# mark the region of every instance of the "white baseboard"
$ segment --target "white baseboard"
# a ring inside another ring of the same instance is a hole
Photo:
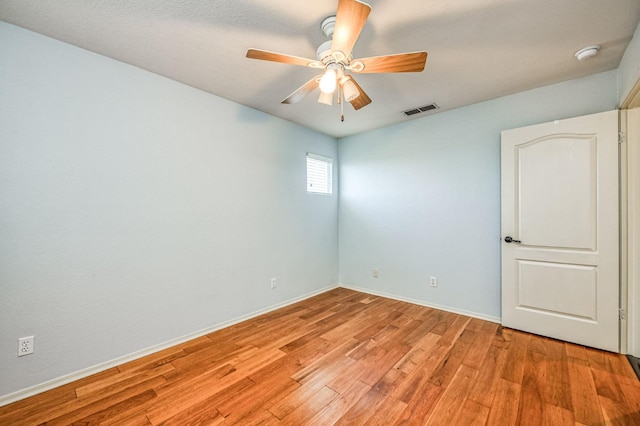
[[[382,292],[375,291],[370,289],[356,286],[352,286],[341,284],[338,286],[360,292],[391,299],[410,303],[449,312],[497,323],[501,323],[501,318],[464,310],[448,306],[440,305],[419,300]]]
[[[191,340],[264,314],[293,304],[339,287],[338,285],[334,285],[317,290],[306,294],[227,321],[188,334],[135,352],[62,376],[25,389],[14,392],[0,397],[0,407],[75,381],[131,361]]]

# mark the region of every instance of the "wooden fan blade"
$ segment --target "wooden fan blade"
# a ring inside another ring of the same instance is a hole
[[[351,68],[353,72],[364,73],[387,73],[410,72],[420,72],[424,70],[427,57],[427,52],[414,52],[412,53],[406,53],[391,55],[372,57],[354,60],[351,64]],[[358,63],[362,63],[364,67],[362,70],[358,70]]]
[[[248,49],[246,56],[247,58],[270,61],[294,65],[321,68],[324,66],[320,61],[304,58],[283,54],[267,51],[256,49]]]
[[[319,86],[319,81],[322,76],[316,76],[303,85],[283,100],[282,99],[281,103],[286,104],[294,104],[298,102],[308,94],[314,90]]]
[[[350,102],[354,109],[358,110],[366,106],[372,102],[371,100],[361,87],[352,76],[348,75],[360,93],[358,97],[351,101]]]
[[[341,51],[345,56],[349,56],[364,26],[371,9],[370,5],[356,0],[339,0],[336,14],[336,18],[332,42],[332,51]]]

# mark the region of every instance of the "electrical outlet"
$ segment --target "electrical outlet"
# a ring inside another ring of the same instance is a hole
[[[379,272],[377,268],[374,268],[372,274],[374,278],[378,278],[379,276]]]
[[[23,356],[34,353],[34,336],[29,336],[27,337],[19,338],[18,341],[18,357]]]
[[[433,276],[431,277],[430,278],[430,286],[433,287],[437,287],[437,278]]]
[[[271,289],[275,289],[277,286],[277,280],[274,276],[274,278],[271,278],[271,282],[270,285]]]

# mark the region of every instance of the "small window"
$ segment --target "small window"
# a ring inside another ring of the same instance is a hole
[[[333,159],[309,153],[307,155],[307,193],[326,194],[332,194],[332,167]]]

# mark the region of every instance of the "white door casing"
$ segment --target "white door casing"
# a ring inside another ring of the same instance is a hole
[[[626,136],[625,141],[627,152],[627,170],[628,174],[627,185],[627,229],[628,235],[627,244],[628,292],[627,308],[628,320],[628,353],[640,359],[640,107],[629,110],[623,111],[626,115]]]
[[[619,352],[619,240],[618,111],[597,114],[521,128],[502,131],[502,152],[502,322],[504,326],[611,351]],[[505,243],[507,235],[520,242]]]

